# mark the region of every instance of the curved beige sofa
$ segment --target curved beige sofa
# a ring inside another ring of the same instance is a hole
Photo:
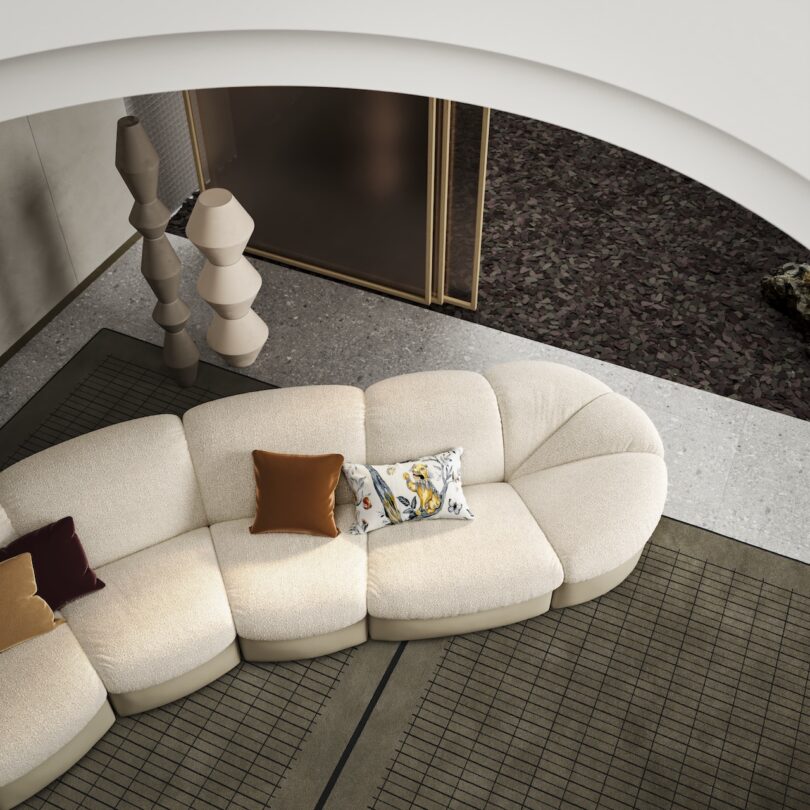
[[[201,405],[178,417],[162,414],[97,430],[34,455],[0,472],[0,543],[69,514],[73,516],[90,561],[107,587],[64,607],[66,626],[0,654],[0,681],[5,685],[0,715],[0,809],[24,800],[80,758],[114,721],[106,695],[119,714],[133,714],[174,700],[221,676],[241,659],[271,661],[327,654],[372,639],[402,640],[469,632],[510,623],[599,596],[629,575],[660,517],[667,489],[661,440],[644,412],[585,373],[547,362],[520,362],[497,366],[484,374],[462,371],[426,372],[391,378],[368,387],[316,386],[250,393]],[[420,521],[384,528],[367,535],[349,535],[355,506],[344,480],[336,493],[336,522],[342,533],[333,539],[294,535],[249,535],[255,500],[251,453],[254,448],[296,453],[339,452],[353,462],[382,463],[413,458],[462,445],[462,481],[475,521]]]

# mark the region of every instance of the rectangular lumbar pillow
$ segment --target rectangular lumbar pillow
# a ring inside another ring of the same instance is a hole
[[[0,550],[0,560],[6,560],[23,553],[31,555],[39,596],[46,601],[52,610],[58,610],[67,603],[87,594],[105,588],[105,583],[98,578],[89,563],[75,528],[73,518],[68,516],[18,538]]]
[[[339,481],[344,458],[341,454],[300,455],[254,450],[253,455],[256,490],[256,517],[250,528],[250,533],[296,533],[330,537],[336,537],[339,533],[334,520],[335,490]]]
[[[63,623],[63,619],[55,619],[52,610],[42,598],[36,595],[37,586],[30,553],[23,553],[0,563],[0,652],[32,638],[48,632]]]
[[[356,507],[356,521],[351,533],[365,533],[389,525],[412,520],[432,518],[472,519],[473,515],[467,504],[462,490],[461,475],[461,456],[464,448],[456,448],[438,454],[410,461],[385,465],[343,464],[343,471],[355,495]]]

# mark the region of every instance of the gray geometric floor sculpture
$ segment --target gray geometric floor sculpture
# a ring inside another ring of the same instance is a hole
[[[189,308],[178,296],[182,265],[164,233],[170,217],[170,212],[157,196],[159,157],[138,118],[134,116],[126,116],[118,119],[115,166],[135,199],[128,221],[143,235],[141,271],[158,299],[152,317],[165,331],[163,360],[181,386],[191,386],[196,379],[199,357],[198,349],[185,328],[190,315]]]

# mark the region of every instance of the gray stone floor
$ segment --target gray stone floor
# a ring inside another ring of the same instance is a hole
[[[671,517],[810,563],[810,498],[807,493],[810,467],[810,422],[791,417],[435,312],[322,278],[255,260],[265,282],[254,307],[270,326],[269,342],[249,374],[281,386],[323,383],[367,385],[384,377],[419,370],[449,368],[481,369],[508,360],[534,358],[566,363],[592,374],[643,406],[660,430],[666,445],[671,484],[665,513]],[[103,326],[158,343],[162,335],[150,318],[155,299],[139,273],[140,247],[138,243],[0,369],[0,424],[6,420]],[[192,308],[191,331],[205,359],[220,364],[219,358],[205,346],[204,332],[211,315],[193,288],[202,261],[192,245],[180,237],[171,237],[186,269],[183,295]]]

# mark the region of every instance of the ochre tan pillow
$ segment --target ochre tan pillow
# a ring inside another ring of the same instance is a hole
[[[257,508],[256,517],[250,529],[250,533],[297,533],[335,538],[339,533],[334,518],[335,493],[344,459],[341,454],[300,455],[254,450],[253,454]]]
[[[0,563],[0,643],[0,652],[36,636],[46,633],[63,623],[63,619],[55,619],[52,611],[46,602],[36,594],[37,588],[33,567],[31,554],[26,552]]]

